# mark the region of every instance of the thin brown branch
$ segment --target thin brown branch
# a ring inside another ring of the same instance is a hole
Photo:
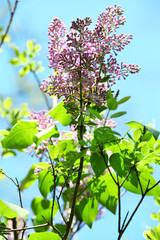
[[[43,218],[48,224],[50,226],[57,232],[62,239],[63,240],[64,240],[63,236],[59,230],[51,223],[43,216],[42,215]]]
[[[145,192],[143,193],[140,200],[132,214],[126,224],[125,223],[128,215],[128,211],[126,216],[125,218],[121,229],[119,233],[118,240],[120,240],[123,234],[132,220],[132,219],[140,206],[146,195],[149,191],[150,191],[160,183],[160,181],[159,181],[151,187],[149,189],[150,180],[149,178]]]
[[[160,179],[157,183],[152,186],[153,187],[148,188],[147,193],[150,191],[160,183]]]
[[[19,195],[20,205],[22,209],[23,207],[23,206],[21,194],[20,186],[17,178],[15,178],[17,183],[17,186]]]
[[[14,178],[11,178],[8,174],[7,176],[6,172],[2,171],[3,176],[4,175],[12,181],[15,185],[17,188],[17,183],[12,179]]]
[[[138,181],[141,191],[142,197],[144,195],[142,185],[139,177],[138,172],[135,166],[135,170]]]
[[[119,178],[117,173],[117,180],[118,186],[117,184],[118,188],[118,232],[122,231],[121,230],[121,195],[120,197],[121,193],[121,187],[119,183]]]
[[[118,186],[118,184],[113,175],[110,169],[110,167],[109,167],[104,154],[103,155],[103,151],[99,143],[98,145],[100,150],[101,156],[102,156],[108,171],[109,171],[110,175],[117,186]]]
[[[61,208],[58,197],[56,197],[58,206],[59,207],[59,211],[63,220],[66,225],[67,223],[67,221],[64,216],[62,212]]]
[[[66,240],[69,234],[71,227],[74,215],[76,200],[77,198],[78,190],[80,183],[82,173],[83,167],[83,163],[84,159],[83,156],[80,160],[80,164],[78,172],[78,175],[75,188],[73,199],[72,204],[71,211],[70,215],[69,220],[67,223],[66,234],[65,232],[64,239]]]
[[[12,10],[10,0],[7,0],[10,13],[11,13]]]
[[[11,10],[11,6],[9,4],[10,12],[10,18],[5,32],[3,36],[2,37],[1,41],[0,42],[0,48],[4,42],[6,35],[7,35],[10,28],[11,24],[13,20],[13,17],[15,13],[17,6],[17,5],[19,1],[20,0],[16,0],[14,5],[13,10]]]
[[[129,211],[127,211],[127,213],[125,217],[123,222],[121,230],[122,229],[123,229],[126,221],[129,214]]]
[[[38,228],[47,226],[50,224],[46,223],[44,224],[33,226],[28,227],[16,228],[17,229],[12,228],[8,228],[0,226],[0,228],[2,228],[6,230],[4,231],[1,230],[1,233],[7,233],[21,231],[26,231],[26,230]]]
[[[37,83],[39,88],[40,88],[41,84],[39,79],[35,71],[31,70],[32,73]],[[41,92],[42,94],[46,103],[48,109],[52,108],[51,107],[49,103],[48,99],[46,95],[42,90]]]
[[[120,187],[122,187],[124,183],[127,179],[129,176],[131,172],[135,166],[132,166],[130,169],[130,170],[126,175],[124,179],[120,185]]]
[[[53,174],[53,182],[54,186],[53,193],[52,203],[51,212],[51,219],[50,220],[52,225],[53,223],[53,218],[54,204],[55,200],[56,188],[56,179],[55,172],[52,160],[50,161],[51,163]]]

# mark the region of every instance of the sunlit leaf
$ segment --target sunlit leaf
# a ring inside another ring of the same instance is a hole
[[[79,210],[81,214],[81,216],[84,222],[91,228],[93,223],[96,218],[98,211],[98,203],[96,199],[95,198],[91,198],[87,199],[86,198],[82,199],[82,200],[79,205]]]
[[[53,180],[53,173],[50,171],[46,169],[45,169],[41,171],[39,175],[39,189],[44,198],[53,190],[54,183]]]
[[[1,199],[0,200],[0,215],[8,218],[14,218],[19,215],[25,220],[23,221],[26,221],[28,217],[29,211],[14,204],[8,202]]]
[[[58,121],[64,126],[67,126],[71,121],[71,114],[67,113],[67,111],[64,106],[64,102],[63,101],[61,102],[54,108],[49,111],[47,115],[49,115]]]
[[[38,121],[32,120],[22,120],[15,124],[14,126],[11,130],[10,132],[6,137],[2,139],[2,145],[4,148],[17,149],[21,149],[25,148],[29,146],[33,143],[33,139],[34,135],[38,132],[36,128],[37,122]]]
[[[29,240],[45,240],[43,239],[48,240],[60,240],[60,236],[58,234],[50,232],[41,232],[39,233],[31,233],[29,236]]]
[[[130,96],[126,96],[128,97],[125,97],[118,101],[118,104],[121,104],[129,100],[130,98]]]
[[[52,126],[48,128],[41,131],[36,134],[35,135],[33,139],[34,139],[34,142],[36,143],[37,147],[42,141],[51,137],[57,137],[55,138],[59,137],[59,133],[56,127],[54,126]]]
[[[118,112],[114,114],[111,115],[110,118],[116,118],[124,115],[128,112],[124,111],[121,111],[123,112]]]
[[[100,203],[114,214],[116,213],[116,209],[118,198],[118,188],[109,173],[108,173],[103,176],[101,176],[94,181],[89,187],[90,190],[93,196],[96,197],[97,201]],[[116,175],[113,173],[112,172],[112,176],[116,179]],[[93,179],[87,182],[90,184],[90,181],[93,181]]]

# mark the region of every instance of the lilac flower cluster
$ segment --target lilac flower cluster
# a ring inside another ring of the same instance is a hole
[[[38,112],[31,110],[30,112],[30,116],[29,116],[31,120],[37,120],[37,127],[39,130],[43,130],[48,128],[57,124],[57,121],[55,120],[50,116],[46,115],[47,111],[45,110],[41,110]],[[36,155],[37,158],[41,159],[45,157],[46,161],[48,158],[48,146],[47,148],[48,139],[45,140],[37,146],[35,145],[37,144],[32,144],[31,146],[26,149],[26,152],[32,156]],[[53,138],[52,140],[53,142],[57,140]]]
[[[41,88],[50,95],[57,95],[57,98],[64,97],[66,103],[74,102],[74,106],[79,105],[80,93],[80,83],[82,86],[83,106],[87,106],[88,102],[102,105],[106,104],[106,92],[108,91],[108,87],[116,83],[116,77],[119,80],[127,77],[129,73],[137,73],[140,69],[137,65],[131,64],[127,66],[125,63],[118,64],[116,59],[114,56],[128,44],[132,38],[132,34],[122,34],[116,35],[116,30],[126,22],[125,18],[123,15],[124,10],[119,6],[115,5],[112,7],[107,7],[105,12],[99,15],[95,29],[92,32],[88,27],[92,21],[88,17],[82,20],[78,19],[73,22],[68,33],[66,32],[66,28],[61,20],[54,18],[48,29],[49,40],[49,54],[48,58],[50,62],[49,67],[54,70],[54,76],[49,75],[49,80],[43,80]],[[107,82],[103,82],[102,78],[109,75],[109,79]]]

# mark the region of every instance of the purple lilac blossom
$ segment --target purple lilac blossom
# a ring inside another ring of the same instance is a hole
[[[88,27],[92,22],[90,18],[80,19],[73,21],[68,34],[63,22],[57,18],[54,18],[48,28],[49,42],[49,54],[48,58],[50,62],[49,67],[54,70],[54,75],[50,75],[48,80],[44,80],[40,88],[50,95],[57,95],[58,99],[63,96],[66,104],[71,102],[73,103],[72,108],[79,104],[80,94],[80,82],[82,83],[83,105],[86,105],[90,102],[95,104],[106,105],[106,93],[109,87],[116,83],[116,79],[120,80],[123,76],[124,80],[130,73],[137,73],[140,69],[138,65],[130,64],[128,65],[122,62],[118,65],[116,58],[117,54],[127,45],[129,44],[132,38],[132,34],[122,34],[116,35],[116,30],[125,23],[126,19],[123,15],[124,10],[119,6],[115,5],[112,7],[107,7],[105,12],[101,13],[98,17],[95,29],[92,32]],[[101,80],[105,75],[109,76],[109,80],[106,82],[101,82]]]

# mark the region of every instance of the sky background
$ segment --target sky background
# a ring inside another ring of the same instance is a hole
[[[46,70],[38,75],[41,81],[48,76],[51,72],[48,66],[48,62],[47,58],[48,52],[48,44],[47,29],[51,21],[55,16],[61,19],[69,29],[71,22],[77,18],[83,18],[90,16],[93,22],[92,27],[94,28],[98,15],[105,10],[105,7],[113,5],[116,3],[126,10],[124,14],[127,18],[126,24],[120,28],[120,33],[133,33],[133,39],[129,45],[119,54],[119,60],[128,64],[131,63],[137,64],[141,67],[141,71],[137,74],[131,75],[125,80],[117,81],[115,89],[120,89],[120,97],[131,96],[130,101],[122,105],[119,109],[121,111],[127,111],[126,115],[116,120],[118,125],[116,129],[123,133],[127,128],[122,124],[129,121],[141,121],[145,124],[151,123],[155,124],[156,129],[160,130],[160,115],[159,111],[160,95],[160,16],[160,0],[123,0],[111,1],[98,0],[100,1],[83,0],[79,1],[67,0],[56,1],[52,0],[41,1],[35,0],[21,0],[18,5],[10,31],[11,41],[17,44],[23,52],[28,39],[35,39],[42,47],[38,58],[42,63]],[[19,68],[8,64],[9,60],[13,57],[12,51],[3,45],[3,50],[0,54],[0,93],[7,97],[13,97],[14,106],[20,106],[22,102],[29,102],[29,107],[35,109],[46,108],[34,80],[30,74],[25,77],[20,79],[17,74]],[[146,230],[146,226],[154,226],[158,223],[150,219],[150,212],[158,212],[158,207],[155,205],[152,197],[148,197],[144,201],[142,205],[124,235],[129,240],[139,240],[143,239],[142,232]],[[105,217],[101,220],[94,223],[91,231],[87,226],[78,235],[79,240],[84,239],[101,240],[106,239],[115,240],[117,235],[117,217],[106,210]],[[31,158],[27,155],[19,154],[17,158],[12,158],[0,159],[0,167],[13,177],[18,177],[19,181],[25,176],[32,162],[37,160]],[[16,204],[18,200],[16,189],[12,186],[6,178],[1,185],[0,198],[12,202]],[[134,196],[133,194],[127,193],[122,197],[124,214],[128,211],[132,212],[140,196]],[[9,20],[7,0],[0,0],[0,25],[5,27]],[[24,206],[29,209],[29,203],[33,197],[33,193],[39,196],[41,195],[34,185],[30,190],[26,190],[23,194]],[[6,126],[3,120],[0,118],[0,130]],[[159,175],[159,168],[156,168],[155,177],[158,181]]]

